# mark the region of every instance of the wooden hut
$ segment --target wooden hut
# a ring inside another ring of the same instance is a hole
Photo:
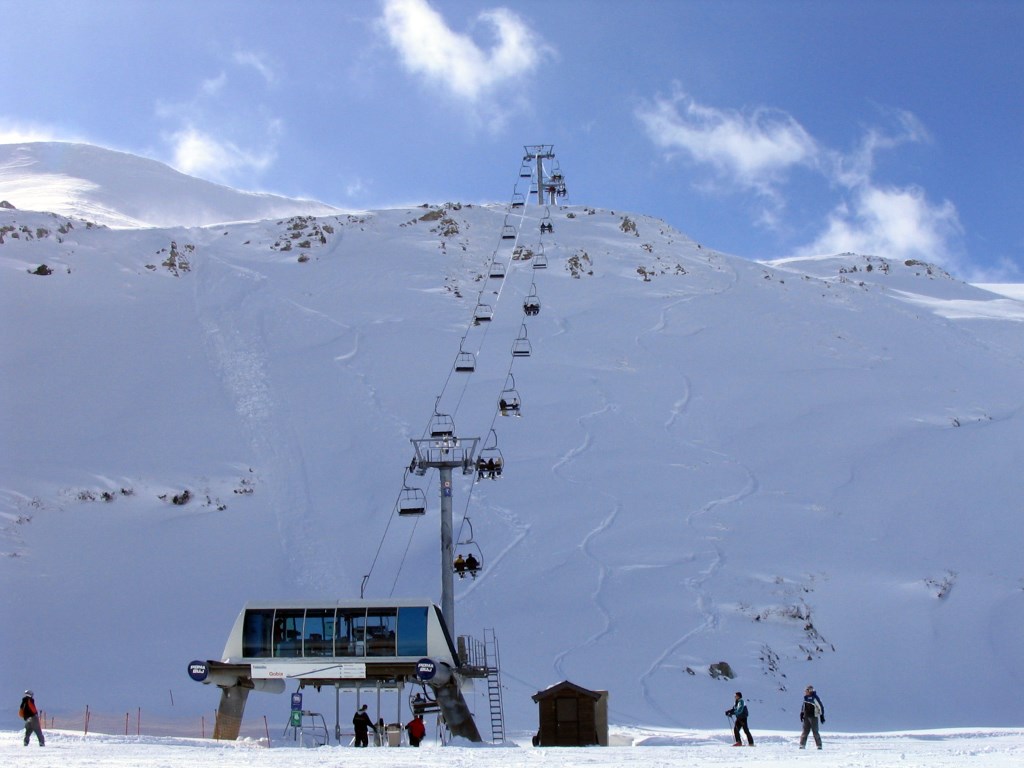
[[[608,746],[607,706],[608,692],[589,690],[568,681],[563,681],[535,694],[532,698],[539,706],[539,728],[534,740],[535,746],[589,746],[593,745]]]

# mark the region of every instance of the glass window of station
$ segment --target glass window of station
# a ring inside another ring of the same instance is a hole
[[[412,656],[421,657],[427,655],[427,622],[428,610],[426,606],[402,607],[371,607],[354,608],[263,608],[246,610],[243,625],[243,656],[259,658],[312,657],[349,657],[354,658]]]

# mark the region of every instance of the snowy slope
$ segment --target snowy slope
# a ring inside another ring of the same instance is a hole
[[[1017,724],[1024,635],[1023,498],[1024,303],[962,283],[927,266],[849,255],[811,262],[757,264],[720,254],[648,217],[580,206],[552,209],[554,233],[540,237],[538,207],[526,207],[518,242],[501,240],[504,208],[456,205],[191,228],[112,230],[44,213],[0,210],[3,350],[0,374],[0,552],[1,611],[22,621],[4,623],[2,687],[43,690],[51,711],[147,711],[157,718],[193,718],[216,707],[216,693],[186,679],[187,660],[218,657],[235,614],[247,599],[356,596],[367,573],[366,596],[438,594],[437,476],[423,478],[432,509],[420,522],[391,518],[405,468],[435,408],[454,417],[460,435],[498,444],[507,465],[501,482],[458,480],[455,521],[468,514],[485,562],[480,579],[458,583],[457,633],[499,633],[510,727],[528,729],[537,717],[529,695],[561,679],[610,690],[613,723],[662,727],[718,727],[733,690],[743,689],[761,727],[791,727],[802,685],[813,681],[830,708],[830,722],[845,730]],[[252,716],[284,721],[288,699],[260,694],[249,700]],[[524,401],[521,419],[496,414],[498,394],[513,385]],[[471,377],[450,372],[459,347],[479,354]],[[526,325],[534,355],[512,360],[509,347]],[[512,255],[515,244],[547,256],[546,271]],[[543,303],[540,315],[525,319],[520,303],[534,289]],[[504,281],[486,277],[493,253],[509,270]],[[493,323],[471,324],[479,303],[494,308]],[[708,667],[725,660],[736,679],[713,679]],[[310,705],[333,713],[328,692]]]
[[[336,213],[337,209],[315,201],[291,199],[273,195],[248,193],[186,176],[159,162],[90,145],[60,142],[37,142],[20,144],[0,144],[0,201],[7,201],[17,209],[52,212],[66,216],[83,218],[98,224],[113,227],[201,226],[220,222],[258,219],[297,215],[314,215]]]

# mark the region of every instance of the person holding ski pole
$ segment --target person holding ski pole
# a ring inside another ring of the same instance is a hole
[[[735,702],[732,708],[726,711],[726,715],[731,719],[735,716],[735,722],[733,726],[734,742],[733,746],[743,746],[741,739],[741,730],[745,735],[749,746],[754,746],[754,742],[748,727],[747,722],[749,712],[741,693],[738,690],[735,694]]]

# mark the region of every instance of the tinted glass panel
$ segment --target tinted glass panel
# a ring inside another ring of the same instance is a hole
[[[337,615],[335,639],[335,656],[365,656],[365,609],[349,609],[339,609]]]
[[[304,609],[281,609],[276,611],[274,622],[274,657],[280,657],[301,656]]]
[[[271,645],[274,609],[270,609],[246,610],[243,625],[243,657],[271,657]]]
[[[367,613],[366,624],[366,656],[396,656],[397,608],[370,608]]]
[[[427,607],[404,607],[398,609],[398,640],[397,655],[422,657],[427,655]]]
[[[333,656],[333,645],[335,613],[334,609],[307,609],[305,619],[303,635],[303,656]]]

